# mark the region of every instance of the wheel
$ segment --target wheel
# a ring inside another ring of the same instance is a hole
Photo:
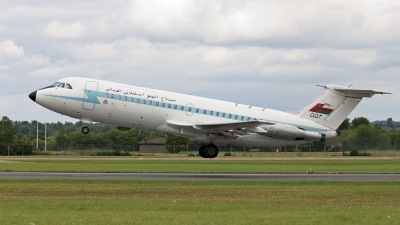
[[[204,150],[204,158],[215,158],[218,154],[219,151],[217,146],[212,144],[208,145],[207,145]]]
[[[84,134],[88,134],[89,132],[89,128],[86,126],[82,128],[82,133]]]
[[[207,145],[202,145],[199,149],[199,155],[204,158],[205,158],[204,154],[204,150],[206,146]]]

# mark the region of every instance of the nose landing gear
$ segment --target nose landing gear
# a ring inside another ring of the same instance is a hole
[[[208,144],[210,145],[202,145],[199,149],[199,155],[204,158],[215,158],[218,154],[219,151],[217,146],[213,144]]]
[[[87,126],[83,126],[85,127],[82,127],[82,133],[84,134],[88,134],[90,130],[89,129]]]

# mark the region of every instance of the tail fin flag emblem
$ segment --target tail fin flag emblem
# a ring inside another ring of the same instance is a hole
[[[312,112],[328,115],[333,111],[333,109],[325,108],[324,109],[324,104],[319,103],[309,110],[311,112]]]

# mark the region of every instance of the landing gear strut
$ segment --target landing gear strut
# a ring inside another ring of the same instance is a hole
[[[89,132],[89,128],[86,126],[85,125],[82,129],[82,133],[84,134],[88,134]]]
[[[199,155],[204,158],[215,158],[218,154],[219,151],[217,146],[213,144],[208,144],[210,145],[202,145],[199,149]]]

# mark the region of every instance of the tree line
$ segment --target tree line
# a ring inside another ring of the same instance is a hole
[[[128,146],[136,146],[147,137],[166,137],[166,145],[185,145],[196,144],[189,138],[170,135],[165,135],[160,133],[149,131],[133,129],[98,123],[93,123],[88,125],[90,132],[89,134],[82,134],[81,130],[84,125],[81,121],[74,123],[69,122],[61,123],[60,122],[43,124],[35,120],[29,121],[11,121],[8,117],[4,116],[0,122],[0,153],[10,144],[15,144],[14,150],[18,155],[25,148],[25,154],[29,154],[29,149],[35,149],[37,144],[39,150],[44,150],[45,142],[45,130],[46,132],[46,142],[47,146],[53,146],[57,145],[60,150],[65,146],[91,146],[94,148],[101,146],[107,146],[111,149],[125,146],[126,150],[132,150],[133,148]]]
[[[367,118],[363,117],[356,117],[351,122],[348,118],[342,123],[338,130],[340,132],[340,136],[327,140],[327,144],[333,147],[341,148],[345,150],[349,150],[356,149],[360,150],[373,149],[379,150],[388,149],[400,149],[400,130],[397,131],[388,127],[382,127],[377,123],[371,123]],[[390,117],[388,120],[393,121]]]
[[[75,123],[65,122],[64,124],[59,122],[46,124],[47,145],[57,145],[61,146],[80,145],[91,145],[94,147],[107,145],[108,146],[135,146],[141,141],[148,137],[166,137],[166,145],[183,145],[198,144],[187,138],[169,135],[168,136],[155,132],[127,128],[97,123],[90,124],[89,127],[91,132],[85,135],[80,132],[84,124],[80,121]],[[326,144],[335,148],[339,148],[344,150],[359,149],[400,149],[400,132],[380,125],[376,123],[371,123],[366,117],[357,117],[351,121],[348,119],[343,122],[339,128],[340,136],[327,140]],[[6,149],[8,144],[17,144],[14,150],[18,152],[22,150],[28,151],[36,148],[36,141],[37,129],[39,138],[38,145],[39,149],[44,150],[45,124],[38,122],[34,120],[30,122],[26,121],[11,121],[8,117],[3,116],[0,122],[0,153],[4,149]],[[392,120],[390,124],[394,124]]]

